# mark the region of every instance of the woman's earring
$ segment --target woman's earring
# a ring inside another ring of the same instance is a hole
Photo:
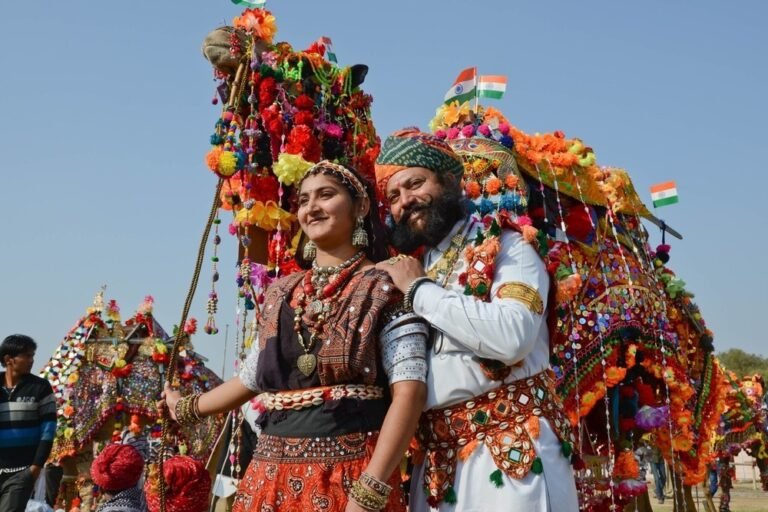
[[[314,260],[316,256],[316,244],[310,240],[305,243],[303,250],[303,255],[304,259],[308,261],[310,260]]]
[[[360,248],[367,247],[369,242],[367,233],[364,228],[363,216],[358,216],[356,227],[352,235],[352,243],[354,247]]]

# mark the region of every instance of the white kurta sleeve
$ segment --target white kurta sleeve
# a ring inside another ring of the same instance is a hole
[[[428,326],[415,313],[409,313],[398,317],[388,323],[384,328],[380,336],[383,366],[390,385],[400,381],[411,380],[426,382],[427,373],[426,350],[428,335]]]
[[[549,278],[542,260],[534,248],[516,232],[504,231],[500,239],[501,247],[495,263],[495,274],[490,293],[490,302],[485,302],[455,290],[446,290],[436,284],[426,283],[417,289],[413,303],[414,312],[424,318],[435,328],[480,357],[493,359],[511,365],[523,360],[533,348],[541,328],[546,321],[545,307],[549,288]],[[530,300],[520,300],[505,291],[517,289],[538,293],[538,300],[534,306]]]

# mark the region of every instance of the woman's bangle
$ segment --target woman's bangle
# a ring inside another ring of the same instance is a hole
[[[367,510],[376,512],[385,508],[388,500],[388,496],[384,496],[370,488],[363,485],[360,480],[356,480],[352,484],[349,494],[349,498],[359,505]]]
[[[377,479],[366,472],[362,472],[359,478],[359,481],[366,486],[370,488],[381,495],[388,497],[392,490],[392,487],[386,483],[382,481]]]
[[[408,287],[404,295],[404,308],[407,310],[411,310],[413,305],[413,301],[415,293],[419,286],[427,282],[434,282],[432,279],[426,276],[425,276],[414,279]]]
[[[184,427],[191,427],[202,421],[199,409],[199,400],[202,394],[202,392],[182,397],[177,403],[175,407],[175,413],[177,422]]]

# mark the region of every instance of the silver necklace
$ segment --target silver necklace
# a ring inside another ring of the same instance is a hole
[[[343,270],[358,262],[364,255],[365,251],[360,251],[337,266],[320,266],[317,262],[317,260],[313,260],[312,265],[313,274],[311,279],[314,287],[319,290],[330,282],[333,277],[337,275]]]

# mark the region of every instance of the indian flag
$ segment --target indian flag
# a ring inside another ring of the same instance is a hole
[[[232,0],[232,4],[253,8],[262,8],[266,5],[266,0]]]
[[[654,207],[658,207],[678,203],[678,195],[675,181],[670,181],[654,185],[650,188],[652,201]]]
[[[332,40],[326,36],[322,36],[319,41],[326,47],[326,51],[327,57],[330,62],[337,63],[337,59],[336,54],[332,50]]]
[[[505,76],[497,75],[484,75],[479,77],[477,89],[479,98],[480,97],[495,99],[501,99],[506,89],[507,79]]]
[[[444,101],[447,105],[448,104],[454,101],[459,101],[459,103],[463,103],[475,97],[477,84],[476,68],[472,67],[464,70],[459,74],[450,90],[445,94]]]

